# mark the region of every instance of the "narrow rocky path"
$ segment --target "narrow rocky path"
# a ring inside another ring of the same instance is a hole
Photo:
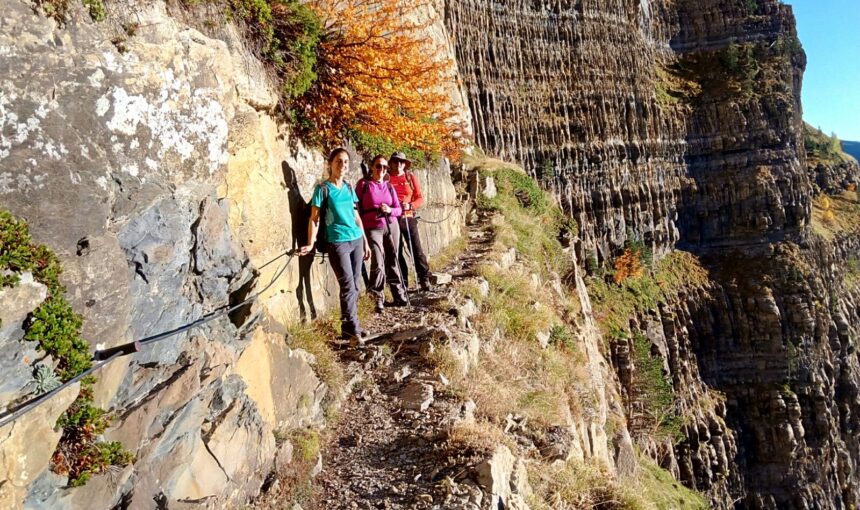
[[[316,502],[316,508],[335,509],[384,509],[479,508],[482,498],[480,494],[447,482],[456,480],[484,459],[463,451],[455,451],[447,441],[450,425],[474,411],[451,391],[444,375],[436,374],[426,357],[443,344],[445,332],[456,327],[457,318],[445,308],[449,286],[441,286],[432,292],[412,294],[412,308],[387,308],[384,314],[376,315],[366,327],[373,333],[382,333],[363,346],[344,346],[339,355],[354,383],[353,390],[344,405],[338,427],[323,450],[323,469],[316,481],[320,489]],[[479,215],[468,229],[469,247],[443,270],[457,280],[474,276],[476,265],[493,244],[488,218]]]

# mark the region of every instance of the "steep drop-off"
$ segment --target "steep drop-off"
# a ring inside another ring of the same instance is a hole
[[[636,339],[645,336],[672,380],[675,402],[683,419],[681,440],[657,440],[628,415],[636,439],[689,486],[706,491],[717,508],[852,508],[858,499],[857,399],[860,374],[852,339],[860,322],[853,306],[853,279],[844,277],[855,241],[850,218],[813,226],[813,186],[806,170],[799,96],[805,58],[798,43],[790,8],[774,0],[751,2],[710,0],[704,2],[560,1],[547,4],[470,1],[448,3],[446,14],[474,121],[477,144],[490,153],[518,161],[559,196],[562,205],[580,223],[579,260],[610,261],[633,242],[644,242],[658,258],[680,247],[698,254],[709,272],[704,281],[691,280],[683,291],[637,309],[620,330],[606,331],[611,357],[630,410],[640,406],[629,383],[636,378]]]

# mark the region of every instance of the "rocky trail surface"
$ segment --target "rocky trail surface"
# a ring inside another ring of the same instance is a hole
[[[448,430],[459,420],[470,419],[475,405],[470,401],[464,402],[450,389],[447,378],[435,370],[428,360],[453,335],[452,330],[469,327],[457,308],[446,309],[448,286],[440,286],[436,291],[413,294],[412,307],[386,308],[385,313],[375,315],[367,326],[375,335],[363,346],[344,346],[339,354],[355,386],[343,407],[341,421],[323,452],[323,469],[316,482],[321,488],[316,506],[327,509],[448,508],[483,508],[489,500],[479,481],[481,466],[487,459],[479,453],[456,448],[448,440]],[[469,228],[469,247],[444,270],[455,280],[475,277],[475,267],[492,243],[493,237],[486,218],[482,217]]]

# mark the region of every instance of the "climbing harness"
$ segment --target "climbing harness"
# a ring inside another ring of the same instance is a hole
[[[284,256],[289,257],[282,267],[277,271],[270,282],[261,290],[239,303],[232,306],[224,305],[208,313],[195,321],[173,329],[111,348],[96,351],[92,359],[94,363],[90,368],[54,389],[35,397],[0,414],[0,428],[19,419],[60,392],[96,371],[114,359],[139,352],[143,347],[166,339],[200,326],[231,313],[255,301],[281,278],[296,254],[296,250],[288,250],[260,266],[259,270],[266,267]]]

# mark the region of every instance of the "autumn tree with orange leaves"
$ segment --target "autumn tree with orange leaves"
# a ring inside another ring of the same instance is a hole
[[[293,102],[292,108],[307,129],[320,142],[328,145],[341,143],[345,139],[381,139],[396,147],[410,148],[427,153],[442,153],[453,155],[460,151],[457,133],[459,126],[452,122],[454,112],[443,84],[452,78],[452,63],[443,56],[442,49],[428,38],[426,29],[434,21],[428,13],[433,12],[429,3],[398,0],[312,0],[306,5],[318,13],[323,29],[315,70],[317,78],[308,91]]]

